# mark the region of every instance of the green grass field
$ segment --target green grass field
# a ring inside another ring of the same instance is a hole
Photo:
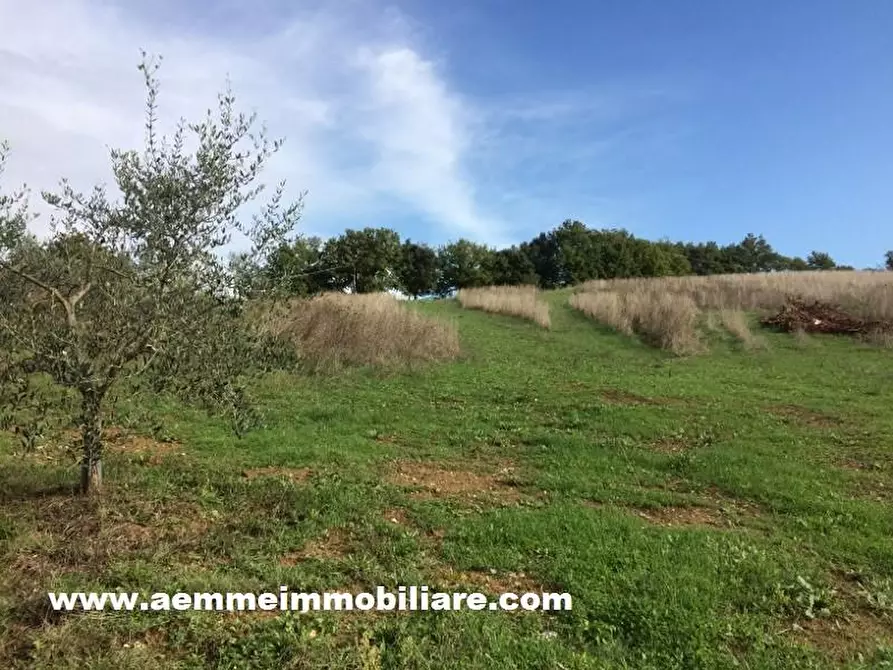
[[[461,309],[453,300],[414,307],[458,322],[465,356],[459,361],[404,373],[357,370],[330,376],[270,378],[262,391],[269,426],[236,441],[221,422],[175,407],[165,408],[165,429],[176,442],[119,438],[106,457],[106,490],[100,500],[82,500],[59,488],[77,480],[70,457],[52,446],[22,458],[5,445],[0,456],[0,657],[4,667],[69,668],[741,668],[893,668],[893,357],[890,350],[842,338],[767,333],[768,348],[747,352],[730,337],[713,334],[709,354],[676,358],[598,326],[566,305],[567,293],[551,293],[552,330],[514,318]],[[572,612],[334,613],[287,614],[198,612],[57,614],[48,610],[46,591],[176,591],[361,590],[380,584],[479,590],[547,590],[572,594]]]

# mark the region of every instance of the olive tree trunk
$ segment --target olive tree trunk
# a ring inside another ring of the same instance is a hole
[[[80,474],[80,490],[82,494],[95,494],[101,492],[102,486],[102,415],[101,410],[102,394],[94,392],[89,392],[82,395],[81,433],[83,446]]]

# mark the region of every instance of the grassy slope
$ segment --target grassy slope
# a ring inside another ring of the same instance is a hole
[[[769,351],[743,352],[729,339],[714,340],[710,355],[676,360],[595,325],[563,305],[567,295],[553,293],[552,331],[519,320],[460,309],[452,302],[418,306],[458,320],[467,357],[458,363],[389,376],[360,371],[333,378],[271,379],[265,392],[271,427],[235,442],[219,423],[171,408],[167,428],[183,445],[156,463],[141,455],[114,454],[106,467],[111,488],[99,505],[35,491],[75,478],[59,461],[0,457],[1,656],[24,667],[231,667],[706,668],[881,667],[893,657],[880,643],[893,632],[889,619],[893,594],[893,488],[893,360],[889,351],[832,338],[812,338],[804,345],[785,335],[769,335]],[[377,584],[511,583],[511,573],[524,573],[529,583],[574,595],[574,612],[547,615],[494,613],[263,616],[189,613],[52,617],[43,624],[45,590],[266,590],[285,584],[308,590],[358,589]],[[516,496],[414,496],[385,477],[396,459],[432,461],[445,469],[490,473],[509,466]],[[242,476],[246,468],[270,466],[312,469],[306,481]],[[810,601],[830,611],[810,622]],[[796,405],[774,414],[767,407]]]

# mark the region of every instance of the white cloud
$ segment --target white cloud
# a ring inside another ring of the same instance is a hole
[[[6,177],[13,184],[24,181],[35,190],[54,188],[63,175],[85,190],[98,182],[110,183],[107,146],[138,148],[142,143],[144,90],[137,66],[140,48],[162,55],[160,111],[169,128],[179,116],[194,118],[212,106],[228,74],[240,105],[257,109],[274,135],[288,138],[282,151],[269,166],[268,181],[287,178],[293,192],[309,189],[304,227],[309,233],[334,233],[347,226],[376,225],[376,217],[407,208],[452,236],[501,243],[505,229],[483,211],[466,169],[472,130],[466,104],[447,84],[438,69],[414,44],[408,22],[397,13],[355,15],[331,11],[327,6],[290,16],[274,31],[244,39],[216,37],[212,27],[184,29],[185,22],[151,23],[131,9],[84,0],[0,0],[0,20],[4,37],[0,47],[0,132],[14,147]]]
[[[376,188],[381,192],[391,191],[426,212],[436,220],[449,220],[457,232],[473,236],[483,227],[492,234],[497,232],[494,225],[483,220],[477,211],[471,181],[463,176],[462,160],[469,147],[462,105],[447,89],[434,70],[432,63],[425,61],[412,49],[403,48],[381,52],[362,51],[359,59],[360,67],[369,74],[368,100],[373,101],[368,116],[372,123],[358,125],[363,138],[375,146],[377,157],[373,170]]]

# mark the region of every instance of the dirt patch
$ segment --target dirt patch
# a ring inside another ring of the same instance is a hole
[[[254,468],[244,470],[242,474],[244,478],[250,481],[262,477],[280,477],[285,478],[295,483],[299,483],[304,481],[310,476],[312,472],[310,468],[292,468],[268,466],[269,467]]]
[[[188,552],[202,552],[201,547],[212,526],[201,507],[192,503],[129,498],[110,485],[101,502],[75,497],[64,499],[43,499],[19,502],[9,505],[6,509],[14,516],[28,521],[29,533],[16,536],[12,541],[17,548],[8,558],[16,569],[12,572],[26,585],[41,588],[53,575],[76,572],[88,575],[101,574],[110,562],[140,555],[146,557],[160,551],[184,555]]]
[[[697,490],[690,482],[677,478],[670,478],[663,484],[641,487],[647,490],[666,491],[686,496],[687,500],[680,504],[657,507],[628,506],[618,502],[613,503],[590,500],[583,500],[582,505],[594,509],[604,509],[609,508],[622,509],[654,524],[671,527],[676,526],[706,526],[726,528],[733,527],[763,515],[764,509],[760,504],[731,496],[713,484],[704,490]]]
[[[109,426],[103,430],[102,437],[103,445],[109,452],[124,455],[151,465],[158,465],[169,456],[186,456],[182,443],[174,441],[162,441],[146,436],[133,433],[119,426]],[[61,446],[70,449],[79,449],[82,439],[79,430],[69,429],[62,432],[61,437]]]
[[[858,500],[865,500],[874,502],[887,503],[893,501],[893,487],[887,474],[880,472],[875,468],[870,468],[862,464],[852,464],[844,468],[857,470],[860,472],[849,485],[851,497]]]
[[[855,660],[859,654],[870,655],[879,645],[893,643],[893,622],[888,619],[882,619],[863,612],[858,612],[845,618],[839,617],[818,618],[799,622],[789,629],[789,633],[796,638],[822,651],[837,661],[842,662]]]
[[[412,525],[405,510],[401,508],[393,508],[386,510],[383,514],[383,516],[386,521],[395,525],[404,526]]]
[[[510,592],[518,594],[523,593],[541,593],[549,590],[524,572],[502,572],[495,570],[481,570],[459,571],[450,566],[443,566],[434,573],[434,582],[446,589],[455,590],[462,587],[471,587],[485,593],[496,594]]]
[[[11,668],[24,663],[32,658],[33,650],[33,639],[36,635],[36,627],[31,627],[17,621],[5,621],[3,634],[0,638],[0,662],[4,667]]]
[[[762,515],[765,511],[764,507],[758,503],[751,501],[742,499],[728,494],[715,485],[711,485],[702,494],[705,499],[710,501],[722,511],[731,511],[740,516],[749,516],[754,517]]]
[[[124,521],[109,525],[103,529],[102,535],[106,541],[113,543],[118,547],[134,550],[150,545],[163,534],[162,529],[128,521]]]
[[[795,297],[789,297],[778,313],[760,320],[762,325],[789,332],[859,335],[865,336],[893,332],[893,322],[867,320],[846,312],[839,306],[818,301],[808,302]]]
[[[140,648],[145,647],[162,649],[166,646],[168,638],[168,633],[161,628],[147,630],[139,634],[139,638],[130,643],[123,643],[123,648]]]
[[[759,503],[739,498],[727,493],[715,485],[711,485],[702,491],[692,491],[680,481],[669,484],[668,489],[680,492],[687,492],[695,498],[694,504],[645,509],[641,508],[637,509],[637,515],[654,523],[669,526],[687,525],[694,526],[732,527],[748,520],[760,517],[766,512]]]
[[[179,443],[171,442],[159,442],[147,437],[132,436],[120,442],[109,445],[112,451],[129,455],[135,456],[151,465],[159,465],[169,456],[177,455],[182,456],[186,455]]]
[[[55,574],[73,572],[72,568],[56,564],[49,556],[37,553],[29,553],[17,554],[10,564],[11,572],[23,578],[47,578]]]
[[[667,491],[675,493],[692,493],[696,492],[696,487],[692,482],[679,477],[670,476],[655,484],[640,485],[641,488],[650,490]]]
[[[586,500],[581,504],[592,509],[620,509],[636,516],[652,524],[667,527],[703,527],[728,528],[735,525],[734,514],[710,507],[694,505],[676,505],[657,507],[634,507],[596,501]]]
[[[651,442],[647,445],[650,450],[665,454],[679,454],[694,448],[694,445],[684,438],[676,437],[664,437]]]
[[[450,497],[475,497],[496,498],[502,500],[519,501],[522,497],[511,480],[514,470],[514,466],[506,465],[497,472],[487,474],[465,470],[455,470],[424,462],[398,461],[388,476],[388,482],[404,487],[422,489],[409,495],[415,498]]]
[[[865,471],[881,471],[885,468],[879,463],[869,459],[863,460],[852,458],[842,458],[837,461],[836,465],[845,469]]]
[[[106,519],[101,524],[98,539],[106,549],[109,556],[123,555],[151,551],[165,545],[176,548],[179,552],[198,548],[213,526],[212,521],[206,518],[202,510],[194,505],[173,504],[175,505],[159,505],[158,511],[150,518],[142,518],[138,521],[128,516],[115,519]]]
[[[291,552],[280,558],[279,563],[284,566],[293,566],[306,559],[327,560],[336,560],[344,558],[351,553],[351,544],[349,535],[345,530],[338,528],[327,530],[322,537],[306,542],[299,550]]]
[[[817,427],[831,427],[840,426],[843,422],[838,418],[797,405],[793,404],[787,404],[783,405],[775,405],[765,408],[771,413],[782,418],[791,419],[805,425]]]
[[[653,399],[615,388],[608,388],[600,391],[601,397],[606,401],[615,404],[639,405],[648,404],[646,405],[661,404]]]

